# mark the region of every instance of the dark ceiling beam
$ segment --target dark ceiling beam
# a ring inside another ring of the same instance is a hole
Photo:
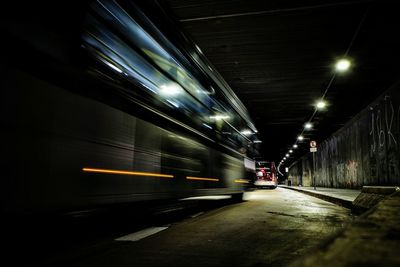
[[[219,15],[211,16],[205,16],[192,18],[180,19],[179,22],[191,22],[196,21],[211,20],[225,18],[248,16],[260,15],[277,13],[288,12],[301,11],[315,9],[327,8],[341,6],[345,6],[357,4],[363,4],[373,2],[376,0],[360,0],[358,1],[354,1],[334,3],[324,4],[318,5],[306,6],[290,8],[277,9],[271,10],[266,10],[250,12],[236,13]]]

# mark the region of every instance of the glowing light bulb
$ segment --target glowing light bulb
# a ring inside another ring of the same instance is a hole
[[[337,71],[342,72],[343,72],[349,69],[351,65],[351,62],[347,59],[342,59],[338,61],[335,66]]]

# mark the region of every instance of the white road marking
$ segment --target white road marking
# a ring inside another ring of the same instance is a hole
[[[199,216],[203,214],[204,214],[204,212],[201,212],[197,213],[193,215],[189,216],[192,218],[194,218]]]
[[[140,231],[123,236],[115,239],[117,241],[137,241],[147,237],[151,235],[155,234],[168,228],[169,227],[151,227]]]
[[[205,196],[191,197],[180,199],[181,201],[188,200],[215,200],[230,199],[231,197],[231,195],[218,195],[214,196]]]

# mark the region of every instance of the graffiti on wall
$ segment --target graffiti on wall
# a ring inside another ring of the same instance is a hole
[[[348,160],[348,162],[346,164],[346,173],[345,175],[346,179],[347,184],[348,182],[348,187],[353,187],[353,183],[354,185],[357,181],[358,162],[354,160]]]
[[[392,183],[392,180],[399,176],[400,172],[399,169],[400,151],[399,147],[400,129],[400,105],[394,102],[393,96],[389,95],[385,95],[382,100],[373,107],[370,108],[370,119],[369,126],[370,148],[369,155],[370,153],[371,176],[375,178],[381,184]]]
[[[386,143],[388,149],[393,148],[397,149],[398,141],[394,133],[395,129],[395,125],[399,128],[400,118],[400,104],[396,108],[394,105],[391,96],[385,95],[383,103],[383,107],[377,104],[376,108],[371,107],[370,133],[369,134],[371,138],[370,152],[373,154],[379,149],[383,149]]]
[[[345,165],[342,163],[340,163],[336,165],[336,181],[340,181],[344,176],[345,178]]]

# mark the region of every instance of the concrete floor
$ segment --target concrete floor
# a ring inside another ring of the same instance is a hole
[[[246,193],[244,202],[225,206],[178,221],[168,225],[155,225],[169,227],[164,230],[137,241],[111,241],[107,248],[97,252],[86,254],[82,257],[59,261],[54,265],[61,266],[165,266],[284,266],[293,261],[300,258],[352,220],[349,210],[310,196],[297,192],[281,188],[273,190],[262,190]]]

